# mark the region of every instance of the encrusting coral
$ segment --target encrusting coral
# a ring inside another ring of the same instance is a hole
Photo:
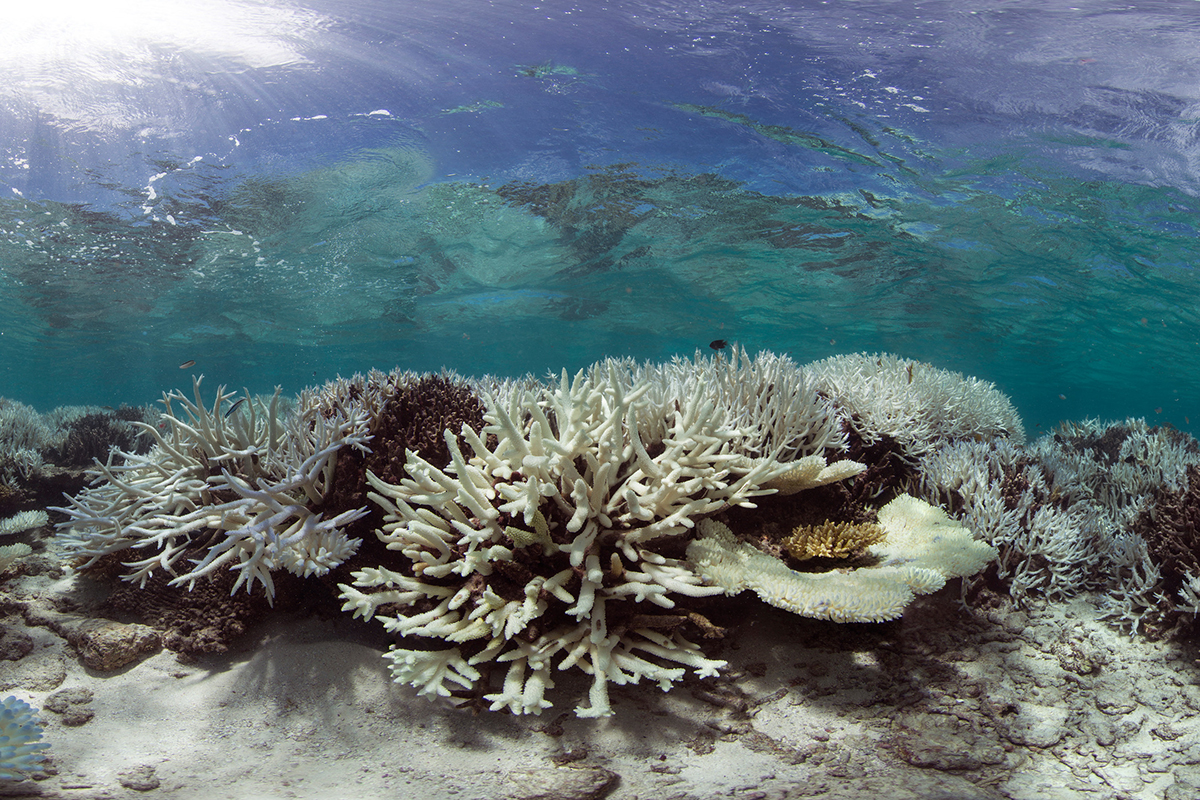
[[[134,422],[154,438],[155,445],[145,455],[115,450],[92,470],[95,484],[57,510],[67,515],[60,538],[69,557],[82,559],[84,568],[111,554],[131,550],[136,554],[124,579],[142,583],[158,569],[173,576],[174,585],[193,585],[197,579],[225,567],[238,571],[233,590],[261,583],[269,599],[273,596],[272,570],[283,569],[302,576],[323,574],[353,553],[359,542],[344,535],[339,528],[365,512],[351,509],[326,520],[309,508],[321,500],[329,484],[339,449],[365,446],[369,417],[358,405],[331,403],[329,397],[306,394],[284,424],[279,415],[279,390],[271,399],[234,399],[220,387],[210,409],[205,406],[200,393],[200,378],[194,379],[195,403],[176,391],[164,395],[161,427]],[[184,557],[196,554],[200,556],[187,564]]]
[[[902,494],[878,511],[879,524],[885,535],[882,541],[865,550],[877,563],[844,570],[836,569],[823,572],[800,572],[790,569],[780,560],[737,538],[726,525],[708,518],[700,523],[700,536],[688,545],[688,556],[699,574],[732,596],[750,588],[767,603],[800,615],[839,622],[878,622],[898,618],[916,594],[928,594],[941,588],[949,578],[969,576],[984,568],[996,555],[995,548],[974,539],[967,528],[949,519],[944,512],[916,498]]]
[[[488,395],[484,431],[445,432],[452,463],[443,471],[410,450],[405,468],[409,478],[390,485],[371,475],[372,499],[386,510],[381,539],[407,559],[398,570],[381,567],[356,571],[354,585],[343,585],[344,609],[367,618],[379,616],[390,632],[444,645],[435,649],[394,648],[388,653],[394,678],[429,696],[475,696],[488,688],[481,666],[508,663],[502,690],[481,695],[491,709],[535,714],[550,706],[544,692],[553,686],[552,671],[577,667],[594,677],[588,703],[575,709],[581,717],[611,714],[608,685],[652,680],[665,690],[689,668],[710,676],[725,663],[707,658],[680,630],[692,615],[677,607],[678,600],[716,595],[682,558],[682,541],[700,517],[775,491],[764,486],[790,469],[787,462],[746,455],[770,444],[807,453],[804,439],[770,428],[772,416],[751,413],[715,390],[685,392],[662,376],[650,381],[623,362],[609,361],[554,386],[504,385],[503,399]],[[823,408],[809,390],[810,413],[820,417]]]

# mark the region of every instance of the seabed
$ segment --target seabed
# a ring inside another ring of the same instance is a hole
[[[52,750],[43,775],[0,788],[6,796],[116,800],[151,797],[189,798],[548,798],[642,800],[830,798],[1095,800],[1122,798],[1183,800],[1200,796],[1200,695],[1195,646],[1130,636],[1100,619],[1095,596],[986,611],[962,606],[957,581],[935,594],[918,598],[899,621],[881,624],[843,624],[800,618],[745,596],[726,603],[725,615],[741,623],[711,651],[731,663],[720,679],[689,679],[668,694],[646,684],[612,688],[613,718],[579,720],[568,710],[526,717],[458,710],[443,701],[433,703],[386,679],[379,640],[371,626],[346,626],[345,615],[275,613],[222,655],[185,660],[158,649],[111,673],[86,668],[67,638],[88,622],[107,589],[86,576],[60,577],[56,558],[35,555],[7,586],[0,651],[4,691],[17,691],[41,709]],[[110,647],[136,647],[140,625],[111,623]],[[570,695],[585,692],[588,676],[563,673],[558,687]]]

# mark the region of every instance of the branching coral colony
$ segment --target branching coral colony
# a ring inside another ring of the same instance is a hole
[[[763,485],[787,471],[789,464],[739,453],[739,441],[764,436],[752,420],[739,421],[734,410],[702,392],[650,401],[651,382],[630,382],[617,362],[606,370],[562,378],[558,386],[509,390],[505,399],[487,395],[484,437],[464,426],[461,437],[445,432],[452,464],[443,471],[410,451],[406,468],[409,478],[394,486],[369,476],[376,493],[369,495],[387,511],[381,538],[409,561],[403,571],[379,568],[356,571],[354,586],[342,585],[345,608],[368,618],[379,613],[387,629],[401,635],[444,640],[451,647],[433,650],[393,649],[389,654],[394,677],[429,695],[450,695],[452,686],[471,692],[483,676],[477,665],[495,662],[509,664],[501,691],[482,696],[492,709],[534,714],[551,705],[544,692],[553,685],[552,670],[576,666],[594,677],[588,705],[576,710],[582,717],[610,714],[607,685],[652,680],[665,689],[689,668],[709,676],[725,663],[709,659],[679,629],[690,617],[676,608],[676,598],[718,595],[681,558],[680,540],[701,517],[772,491]]]
[[[68,557],[82,558],[85,569],[107,555],[131,550],[143,557],[126,562],[128,580],[142,583],[158,569],[174,576],[173,585],[189,585],[223,567],[239,572],[233,591],[261,582],[269,598],[273,597],[272,571],[282,568],[300,576],[321,575],[356,551],[359,542],[345,536],[339,528],[362,515],[363,510],[348,510],[326,520],[309,508],[321,500],[331,479],[337,451],[345,446],[365,447],[370,416],[354,405],[333,406],[308,393],[284,425],[280,419],[278,390],[269,400],[255,399],[237,401],[220,386],[211,408],[206,408],[200,395],[200,378],[194,380],[195,403],[176,391],[164,395],[161,427],[135,423],[154,437],[155,445],[145,456],[113,450],[106,464],[96,464],[94,485],[56,510],[68,516],[61,539]]]
[[[157,443],[148,455],[119,454],[96,468],[97,483],[64,507],[67,550],[89,563],[129,549],[127,580],[141,581],[158,569],[172,575],[176,585],[191,586],[220,568],[237,571],[235,590],[259,582],[271,596],[271,572],[282,567],[299,575],[321,574],[346,560],[354,582],[339,584],[344,609],[367,619],[378,617],[399,642],[386,654],[394,679],[430,697],[456,696],[477,707],[536,714],[548,707],[554,672],[577,668],[592,677],[591,692],[575,712],[590,717],[612,714],[608,687],[650,680],[666,690],[689,670],[711,676],[726,663],[706,656],[692,639],[718,630],[698,611],[699,599],[753,588],[770,601],[793,594],[768,587],[753,574],[761,563],[786,586],[803,584],[803,601],[779,603],[799,613],[842,621],[893,618],[915,594],[981,568],[995,553],[925,504],[909,505],[892,526],[895,542],[873,543],[876,560],[855,584],[861,607],[843,604],[839,581],[810,581],[731,533],[699,535],[696,524],[734,506],[754,509],[756,497],[797,492],[854,477],[865,465],[835,457],[847,449],[848,413],[786,358],[764,353],[752,358],[735,346],[727,353],[654,365],[611,358],[558,381],[460,381],[483,399],[483,424],[442,431],[445,449],[405,450],[402,469],[390,463],[388,481],[368,470],[369,500],[384,512],[378,539],[387,547],[371,563],[342,529],[366,511],[327,504],[339,450],[367,450],[372,434],[384,441],[389,397],[407,397],[423,376],[373,372],[305,393],[282,424],[275,398],[236,403],[222,390],[207,409],[195,384],[195,403],[174,392],[164,397],[163,431],[148,428]],[[490,683],[494,666],[506,673],[499,687]],[[355,476],[341,474],[336,483],[353,487]],[[926,521],[914,535],[909,530],[917,517]]]

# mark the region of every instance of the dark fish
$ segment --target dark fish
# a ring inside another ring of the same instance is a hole
[[[724,349],[728,346],[728,342],[723,339],[718,339],[711,341],[709,346],[713,349],[717,351]]]
[[[196,360],[189,360],[179,365],[179,369],[188,369],[196,364]]]
[[[225,414],[225,417],[228,418],[247,398],[243,397],[235,401]]]

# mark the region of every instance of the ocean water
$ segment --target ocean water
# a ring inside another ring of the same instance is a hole
[[[1013,399],[1033,436],[1065,419],[1137,417],[1194,431],[1200,420],[1200,199],[1200,5],[1193,3],[1044,2],[609,2],[289,2],[130,0],[80,8],[51,0],[7,18],[0,41],[0,395],[35,405],[146,403],[190,382],[190,373],[256,392],[305,386],[373,367],[509,375],[576,369],[607,355],[663,360],[722,339],[791,355],[799,364],[844,352],[889,351],[990,380]]]

